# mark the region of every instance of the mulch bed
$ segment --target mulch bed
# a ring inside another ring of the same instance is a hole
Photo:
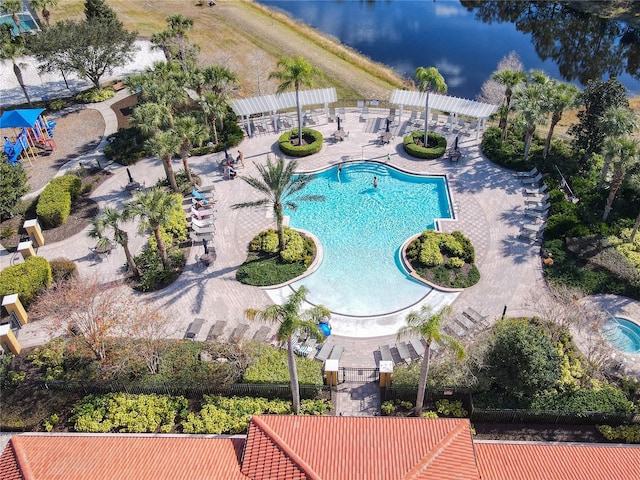
[[[118,124],[118,130],[125,129],[130,127],[129,120],[130,117],[133,112],[133,108],[138,104],[138,99],[137,95],[131,95],[113,104],[111,108],[116,115]]]

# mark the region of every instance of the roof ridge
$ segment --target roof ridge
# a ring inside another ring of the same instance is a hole
[[[35,478],[33,473],[30,468],[28,458],[20,443],[18,436],[15,436],[10,439],[9,443],[14,453],[21,475],[24,480],[30,480]]]
[[[422,461],[416,464],[405,476],[403,480],[408,480],[417,479],[419,474],[420,474],[432,464],[436,459],[466,428],[466,423],[463,421],[459,421],[456,426],[452,429],[432,448],[427,452]]]
[[[269,437],[273,440],[276,445],[282,450],[285,455],[303,471],[310,480],[322,480],[319,474],[316,473],[311,466],[300,457],[280,436],[265,423],[262,418],[254,415],[250,420]]]

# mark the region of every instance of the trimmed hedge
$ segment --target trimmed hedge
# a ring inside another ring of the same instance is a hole
[[[13,294],[18,294],[21,302],[24,306],[28,306],[35,298],[39,293],[50,285],[52,281],[52,274],[50,264],[45,258],[37,256],[33,256],[26,259],[23,263],[5,268],[0,273],[0,297]]]
[[[417,130],[404,137],[403,144],[405,152],[414,157],[424,159],[435,159],[443,156],[447,146],[447,141],[445,137],[434,132],[429,132],[428,137],[430,145],[435,142],[436,146],[431,148],[427,148],[415,142],[422,143],[424,136],[424,132],[420,130]]]
[[[53,178],[45,188],[39,198],[36,209],[36,213],[40,221],[44,227],[52,228],[64,224],[71,211],[71,205],[81,192],[82,184],[81,178],[76,175],[64,175],[64,176]]]
[[[291,143],[291,137],[297,138],[297,129],[285,132],[279,138],[278,142],[281,150],[284,154],[295,157],[303,157],[311,155],[318,152],[322,148],[323,140],[323,136],[319,131],[307,128],[302,129],[303,140],[308,144],[300,146]]]

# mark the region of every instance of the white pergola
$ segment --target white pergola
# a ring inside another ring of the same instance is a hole
[[[248,134],[252,135],[250,117],[252,115],[269,115],[274,126],[274,130],[278,131],[278,113],[279,111],[296,107],[296,96],[295,92],[285,92],[281,94],[268,95],[235,100],[231,102],[231,106],[236,115],[240,116],[246,125]],[[328,115],[329,104],[337,102],[337,94],[335,88],[327,88],[323,89],[319,89],[299,91],[300,108],[313,105],[324,105],[325,115]]]
[[[497,105],[490,104],[472,100],[433,93],[429,93],[429,110],[433,109],[449,113],[449,124],[452,125],[455,117],[459,115],[477,119],[476,136],[478,136],[481,127],[488,117],[492,115],[497,109]],[[400,116],[402,116],[403,109],[405,106],[409,107],[424,108],[426,103],[426,92],[412,91],[395,89],[392,93],[390,103],[400,106]],[[425,121],[428,121],[430,112],[426,112]]]

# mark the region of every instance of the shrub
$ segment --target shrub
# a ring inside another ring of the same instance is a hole
[[[440,250],[447,253],[452,256],[457,257],[462,257],[464,254],[464,249],[461,243],[452,235],[440,235],[439,238],[439,244]]]
[[[459,418],[463,418],[468,416],[468,412],[463,408],[461,401],[451,401],[447,399],[443,399],[435,401],[436,409],[437,413],[444,416],[451,417]]]
[[[622,440],[626,443],[634,443],[632,444],[640,443],[640,425],[635,424],[631,425],[622,425],[615,427],[607,425],[601,425],[597,426],[598,431],[609,441]]]
[[[126,129],[121,129],[116,133],[111,135],[107,138],[110,143],[104,148],[104,154],[108,160],[117,162],[123,165],[131,165],[136,163],[140,158],[144,157],[145,153],[144,144],[147,138],[138,128],[133,127]]]
[[[633,403],[629,401],[623,391],[612,385],[607,385],[598,388],[571,390],[563,392],[550,391],[534,398],[531,404],[531,409],[548,410],[579,413],[589,412],[610,413],[630,413],[633,409]]]
[[[298,133],[297,129],[285,132],[280,136],[278,141],[281,150],[284,154],[295,157],[303,157],[311,155],[318,152],[322,148],[323,140],[322,134],[318,131],[307,128],[302,128],[303,145],[299,146],[291,141],[292,138],[297,138]]]
[[[437,240],[433,239],[429,239],[431,240],[423,242],[420,250],[419,259],[420,263],[428,267],[440,265],[445,261],[441,253]]]
[[[50,111],[58,111],[62,109],[66,106],[66,102],[64,100],[60,99],[53,99],[48,102],[47,107]]]
[[[13,167],[4,156],[0,155],[0,221],[4,218],[9,216],[13,213],[15,213],[15,209],[19,202],[21,197],[29,191],[29,187],[27,183],[27,176],[22,165],[18,164]]]
[[[450,257],[447,263],[447,267],[452,268],[462,268],[465,264],[464,260],[458,257]]]
[[[100,89],[92,88],[86,91],[79,93],[76,97],[78,100],[84,103],[98,103],[106,100],[112,98],[115,94],[115,89],[108,87],[110,88]]]
[[[56,258],[51,261],[50,264],[53,281],[55,283],[61,281],[66,280],[77,275],[77,265],[71,260],[63,258]]]
[[[45,344],[37,347],[32,354],[27,357],[30,362],[35,366],[40,368],[41,378],[45,381],[57,380],[62,378],[64,371],[65,350],[66,346],[64,337],[58,337]]]
[[[258,252],[273,253],[277,252],[279,244],[278,236],[274,229],[270,229],[265,231],[261,232],[252,239],[249,246],[250,251]]]
[[[188,404],[187,400],[181,396],[174,397],[166,395],[136,395],[121,393],[112,393],[104,395],[90,395],[86,397],[73,408],[73,414],[70,420],[74,425],[74,429],[79,432],[104,433],[108,432],[137,433],[153,433],[160,432],[167,433],[171,431],[175,424],[176,417],[184,417]]]
[[[393,402],[391,401],[386,401],[381,404],[381,414],[387,416],[392,414],[396,412],[396,408]]]
[[[404,137],[403,144],[405,152],[414,157],[424,159],[435,159],[443,156],[445,152],[447,144],[446,138],[441,135],[434,132],[429,132],[428,135],[429,144],[435,144],[435,147],[430,147],[428,148],[422,145],[424,138],[424,132],[418,130]]]
[[[51,267],[49,263],[45,258],[37,256],[30,256],[23,263],[8,267],[0,271],[0,297],[13,294],[18,294],[21,302],[25,307],[29,305],[41,291],[51,285],[52,279]]]
[[[170,268],[164,269],[157,248],[153,249],[150,246],[143,249],[141,253],[133,258],[136,264],[141,270],[142,274],[137,283],[134,289],[144,292],[148,292],[161,289],[170,284],[178,277],[186,262],[186,258],[181,250],[176,250],[170,253],[169,257],[171,265]]]
[[[71,211],[71,207],[72,201],[76,199],[80,193],[82,186],[82,180],[76,175],[66,175],[54,178],[45,188],[39,198],[36,209],[36,213],[44,227],[56,227],[62,225],[66,220]]]
[[[423,418],[434,419],[439,418],[438,413],[433,411],[425,411],[427,412],[422,412],[420,416]]]
[[[2,390],[15,389],[24,379],[26,375],[13,370],[12,366],[14,357],[13,353],[6,353],[0,356],[0,389]]]
[[[265,348],[247,369],[244,376],[244,381],[248,383],[277,384],[288,384],[290,379],[287,361],[287,351],[273,348]],[[295,357],[298,372],[299,382],[302,385],[323,385],[321,364],[305,357]]]
[[[305,251],[305,245],[302,237],[299,232],[296,231],[287,227],[284,227],[285,247],[280,253],[281,260],[286,263],[292,263],[304,261]]]

